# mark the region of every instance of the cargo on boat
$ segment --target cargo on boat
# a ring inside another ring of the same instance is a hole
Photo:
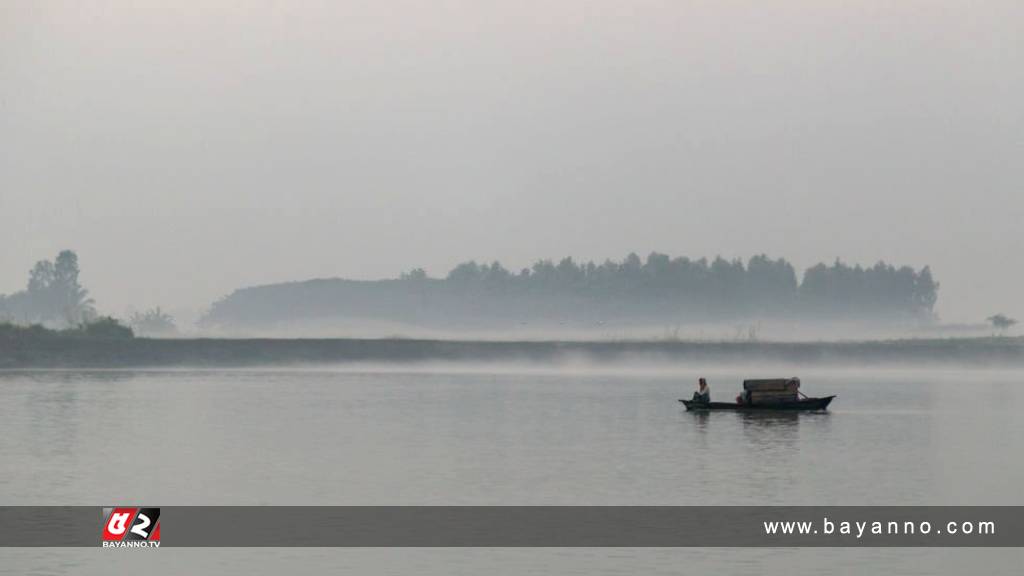
[[[794,378],[774,379],[749,379],[743,381],[743,389],[746,391],[759,392],[791,392],[796,393],[800,387],[800,382],[799,378],[793,377]]]
[[[796,377],[783,379],[766,379],[744,380],[743,385],[743,392],[741,396],[746,404],[768,404],[792,402],[799,400],[799,395],[800,380]]]

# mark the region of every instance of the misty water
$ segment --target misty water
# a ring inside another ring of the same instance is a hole
[[[49,371],[0,373],[0,504],[293,505],[612,505],[780,504],[794,505],[1024,505],[1024,392],[1021,373],[998,371],[897,371],[764,369],[624,368],[612,370],[456,367],[234,371]],[[300,557],[309,574],[337,568],[402,573],[675,573],[685,568],[755,574],[862,573],[866,565],[884,573],[960,574],[983,562],[991,573],[1016,573],[1024,554],[1016,550],[922,549],[827,550],[565,549],[519,550],[335,549],[161,550],[159,563],[144,554],[111,555],[99,550],[2,551],[18,573],[43,566],[70,573],[106,573],[115,563],[159,573],[181,573],[183,567],[239,573],[280,573]],[[690,395],[697,376],[708,375],[716,401],[734,398],[743,377],[800,375],[808,395],[839,395],[828,413],[789,414],[687,413],[676,399]]]

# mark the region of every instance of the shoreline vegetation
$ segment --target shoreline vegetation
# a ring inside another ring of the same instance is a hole
[[[41,260],[30,270],[26,289],[0,298],[0,369],[297,366],[301,365],[437,363],[487,364],[521,362],[552,366],[578,364],[632,366],[677,363],[837,365],[901,365],[1024,366],[1024,338],[1005,337],[1016,321],[1000,313],[987,319],[1001,337],[919,338],[883,340],[782,341],[758,338],[761,321],[781,320],[802,327],[854,320],[876,328],[899,326],[927,329],[939,326],[934,310],[939,286],[928,269],[879,263],[872,267],[817,264],[805,270],[801,280],[790,262],[761,255],[748,260],[694,259],[651,253],[645,260],[632,253],[619,262],[540,261],[516,274],[498,264],[462,263],[443,278],[432,278],[419,268],[396,279],[369,281],[326,279],[243,288],[215,303],[199,324],[200,337],[160,338],[183,334],[171,316],[158,307],[132,314],[126,323],[100,313],[81,282],[78,255],[65,249],[52,260]],[[679,329],[702,324],[738,327],[736,340],[680,339]],[[665,339],[617,339],[613,333],[633,326],[665,326]],[[424,331],[416,337],[373,337],[368,322],[381,322],[391,334]],[[308,338],[317,322],[334,331],[348,326],[346,337]],[[281,326],[298,326],[300,338],[251,337],[260,332],[281,335]],[[537,330],[542,339],[522,338],[526,329]],[[490,334],[502,339],[474,339],[474,334]],[[739,339],[745,324],[748,338]]]
[[[578,262],[567,256],[559,261],[543,260],[514,273],[497,262],[482,265],[472,261],[459,264],[443,278],[433,278],[419,268],[393,279],[376,280],[329,278],[240,288],[214,303],[198,323],[203,330],[224,333],[272,331],[287,325],[312,328],[325,323],[336,326],[370,322],[380,322],[437,331],[506,331],[527,325],[557,333],[566,329],[601,332],[614,325],[651,324],[675,327],[699,323],[728,324],[786,320],[810,324],[855,319],[876,325],[899,324],[931,325],[937,321],[934,311],[939,285],[926,265],[919,270],[880,262],[868,268],[836,261],[831,265],[818,264],[804,270],[801,280],[795,267],[784,259],[758,255],[746,261],[702,258],[695,260],[653,252],[643,259],[633,252],[620,261]]]
[[[598,341],[523,341],[330,338],[326,339],[222,338],[139,338],[110,318],[64,331],[37,326],[0,325],[0,369],[148,368],[175,367],[219,368],[376,363],[406,364],[435,362],[480,363],[519,362],[554,365],[580,362],[606,366],[626,363],[783,363],[807,365],[932,365],[976,367],[1024,367],[1024,337],[1003,337],[814,342],[641,340]]]

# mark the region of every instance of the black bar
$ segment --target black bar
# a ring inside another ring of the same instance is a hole
[[[671,506],[667,507],[573,506],[354,506],[296,507],[278,506],[194,507],[161,507],[161,546],[200,547],[718,547],[1024,547],[1024,507],[823,507]],[[0,507],[0,547],[100,546],[103,525],[100,507]],[[766,534],[765,522],[810,522],[817,534]],[[946,531],[950,521],[959,526],[991,522],[993,533],[951,534]],[[886,527],[882,534],[871,534],[874,521]],[[825,519],[832,523],[833,533],[825,534]],[[892,521],[898,524],[900,533],[889,533]],[[843,522],[849,523],[851,534],[842,534]]]

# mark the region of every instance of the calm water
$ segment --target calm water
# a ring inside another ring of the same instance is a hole
[[[1009,372],[800,372],[807,394],[839,394],[830,413],[785,415],[697,414],[685,412],[675,398],[691,394],[696,373],[481,371],[424,371],[275,370],[267,371],[67,372],[0,373],[0,504],[100,504],[134,502],[159,505],[248,504],[338,505],[345,504],[859,504],[1024,505],[1024,377]],[[1024,554],[1013,550],[337,550],[159,550],[159,557],[94,550],[1,551],[0,571],[107,572],[113,564],[171,574],[182,570],[247,573],[320,572],[343,567],[359,573],[675,573],[685,569],[739,573],[861,573],[866,562],[878,572],[917,574],[976,572],[979,562],[995,573],[1018,574]],[[732,398],[746,373],[707,370],[716,400]]]

